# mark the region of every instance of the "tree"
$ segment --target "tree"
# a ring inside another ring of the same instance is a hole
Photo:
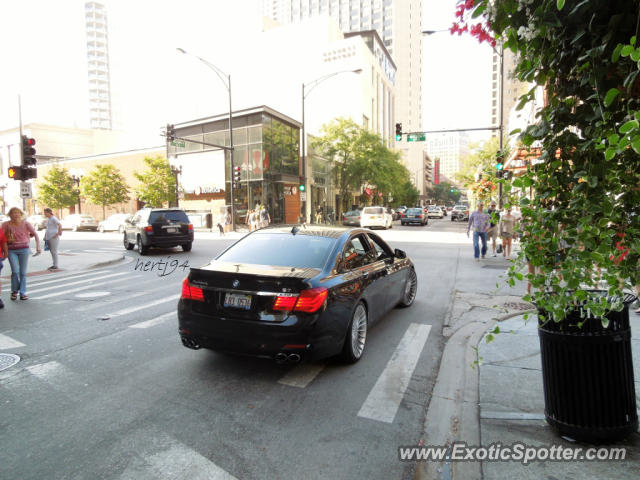
[[[496,166],[499,153],[499,140],[496,136],[484,142],[471,145],[472,153],[464,159],[461,171],[455,174],[456,180],[460,182],[466,187],[470,186],[477,181],[476,176],[478,173],[482,173],[483,178],[490,177],[493,181],[496,176]],[[505,138],[503,150],[503,157],[507,158],[509,154],[509,149],[507,140]]]
[[[96,167],[87,175],[82,178],[80,186],[82,193],[91,203],[102,206],[103,212],[103,220],[106,216],[106,206],[129,201],[128,187],[123,176],[115,166],[111,165],[96,165]]]
[[[54,164],[43,180],[37,182],[38,196],[40,203],[54,209],[58,210],[59,215],[62,208],[70,207],[78,202],[79,194],[74,181],[69,173],[67,169]]]
[[[442,182],[442,183],[434,185],[434,187],[428,190],[429,195],[434,199],[437,204],[455,203],[460,199],[461,193],[458,188],[454,185],[450,183],[446,182]]]
[[[393,204],[396,206],[412,206],[417,204],[419,196],[419,192],[410,180],[406,180],[403,184],[396,188],[395,192],[393,195]]]
[[[167,159],[160,157],[153,158],[145,157],[144,161],[148,168],[142,173],[134,172],[134,176],[141,183],[135,190],[139,199],[149,206],[162,207],[165,202],[173,201],[175,199],[176,185],[176,181],[174,175],[172,174],[170,165]]]
[[[312,146],[323,156],[334,160],[332,172],[345,209],[349,207],[348,201],[349,197],[348,193],[352,190],[360,190],[363,186],[388,198],[389,194],[395,199],[402,195],[410,194],[411,191],[406,189],[406,184],[409,180],[409,173],[400,161],[400,153],[387,148],[380,136],[365,129],[349,119],[338,118],[322,128],[323,135],[312,142]],[[380,201],[380,195],[372,195],[369,201],[376,203]]]

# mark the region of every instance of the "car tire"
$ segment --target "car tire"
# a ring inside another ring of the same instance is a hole
[[[146,246],[143,245],[141,236],[138,236],[137,239],[137,245],[139,254],[145,256],[143,255],[147,255],[149,248],[150,247]]]
[[[190,252],[192,248],[192,242],[189,243],[181,245],[183,251],[186,252]]]
[[[399,307],[404,308],[409,307],[413,304],[416,297],[417,291],[417,275],[412,267],[409,274],[405,287],[403,294],[403,298],[401,300],[398,304]]]
[[[368,323],[368,319],[367,310],[363,302],[358,302],[354,310],[346,332],[344,345],[341,356],[341,360],[346,363],[355,363],[361,359],[365,349]]]
[[[98,231],[101,233],[104,233],[105,229],[104,231],[104,225],[103,227],[102,225],[98,227]]]
[[[128,241],[126,234],[124,234],[123,239],[123,244],[125,249],[127,250],[131,250],[134,248],[134,244],[133,244],[129,242]]]

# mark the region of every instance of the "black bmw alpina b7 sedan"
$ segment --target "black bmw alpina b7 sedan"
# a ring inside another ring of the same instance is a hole
[[[368,230],[309,226],[290,226],[261,229],[245,236],[209,263],[199,268],[193,268],[183,282],[181,298],[178,305],[179,331],[183,344],[191,349],[206,348],[223,352],[272,358],[281,363],[340,355],[345,362],[353,363],[361,358],[365,350],[368,328],[396,306],[409,307],[415,300],[417,288],[417,277],[412,262],[403,251],[391,249],[380,237]]]

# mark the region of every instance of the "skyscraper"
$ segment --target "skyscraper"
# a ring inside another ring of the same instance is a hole
[[[500,56],[498,51],[494,51],[492,63],[492,96],[491,125],[498,128],[500,124],[500,83],[504,81],[503,100],[504,107],[502,115],[503,133],[506,136],[510,130],[509,124],[510,112],[517,103],[520,95],[525,84],[519,81],[514,74],[517,63],[517,59],[514,53],[508,49],[504,49],[504,79],[500,78]],[[492,136],[498,137],[499,130],[494,130]]]
[[[110,82],[108,45],[107,14],[104,5],[96,2],[86,2],[85,7],[85,16],[86,34],[89,98],[90,128],[112,129]]]
[[[422,0],[262,0],[262,14],[281,23],[295,23],[306,18],[319,15],[328,15],[338,22],[341,29],[344,33],[372,30],[376,30],[396,65],[395,88],[396,93],[395,100],[394,123],[401,122],[405,132],[421,131],[422,124]],[[403,153],[405,162],[410,171],[414,171],[422,167],[422,144],[403,141],[395,144]],[[423,194],[424,184],[420,182],[416,185]]]

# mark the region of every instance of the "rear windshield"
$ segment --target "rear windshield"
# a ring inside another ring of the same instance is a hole
[[[383,208],[381,207],[368,207],[363,210],[364,215],[365,214],[383,214],[384,212]]]
[[[189,223],[188,218],[184,211],[163,211],[151,212],[149,218],[149,223],[164,222],[182,222]]]
[[[93,220],[94,218],[92,216],[88,215],[81,215],[81,218],[84,219]]]
[[[420,214],[424,211],[420,208],[410,208],[404,213],[411,214]]]
[[[289,266],[299,268],[313,268],[322,269],[336,241],[336,238],[323,237],[300,234],[295,235],[288,233],[261,233],[247,236],[217,258],[219,261],[249,264],[283,266]]]
[[[359,215],[359,211],[355,210],[351,211],[350,211],[345,214],[347,216],[355,216]]]

